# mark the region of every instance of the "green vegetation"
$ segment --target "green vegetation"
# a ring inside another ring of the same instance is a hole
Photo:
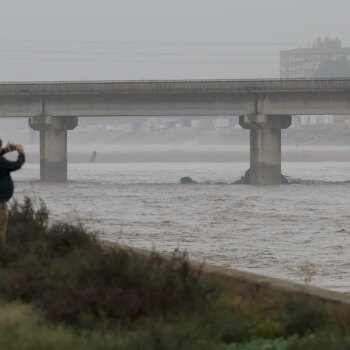
[[[350,349],[350,337],[346,332],[331,325],[326,316],[320,311],[320,307],[309,300],[295,301],[281,309],[273,305],[263,305],[256,301],[242,299],[233,291],[229,293],[218,290],[202,273],[201,268],[195,268],[190,265],[185,254],[176,251],[168,260],[156,254],[138,254],[121,247],[109,248],[103,245],[80,225],[73,225],[60,222],[49,225],[49,213],[43,204],[35,210],[30,200],[26,199],[23,204],[13,203],[10,212],[7,245],[0,249],[0,349],[64,350],[68,349],[167,350],[247,350]]]

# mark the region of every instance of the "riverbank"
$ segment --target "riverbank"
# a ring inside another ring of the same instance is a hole
[[[252,295],[241,295],[234,283],[228,290],[219,286],[199,265],[192,266],[185,255],[177,251],[167,259],[155,253],[141,254],[116,245],[110,248],[103,245],[80,225],[74,225],[63,222],[53,223],[49,221],[49,214],[43,205],[37,209],[33,208],[30,199],[21,204],[13,204],[10,213],[7,247],[1,249],[0,260],[0,298],[5,301],[0,306],[0,336],[1,348],[25,349],[69,349],[172,350],[178,349],[205,350],[218,349],[222,350],[261,349],[269,345],[271,349],[316,349],[321,348],[336,349],[340,346],[350,346],[350,337],[346,331],[333,323],[318,301],[307,298],[291,299],[282,306],[275,301],[279,298],[258,299]]]

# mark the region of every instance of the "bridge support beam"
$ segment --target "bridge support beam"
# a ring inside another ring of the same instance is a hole
[[[287,115],[276,116],[268,115],[256,115],[252,116],[240,116],[240,125],[245,129],[250,129],[250,183],[256,185],[276,185],[281,184],[281,129],[287,129],[291,124],[291,116]]]
[[[48,182],[67,182],[67,130],[73,130],[78,124],[78,117],[35,117],[29,119],[29,124],[32,129],[40,131],[40,180]]]

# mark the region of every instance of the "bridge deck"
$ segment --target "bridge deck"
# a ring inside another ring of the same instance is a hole
[[[248,80],[169,80],[147,81],[143,80],[139,81],[78,81],[56,82],[8,82],[0,83],[0,95],[44,95],[67,94],[109,94],[132,93],[189,93],[193,94],[198,93],[236,93],[291,92],[350,92],[350,78],[342,79],[280,79]]]

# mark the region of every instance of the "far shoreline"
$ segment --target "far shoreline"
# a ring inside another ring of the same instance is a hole
[[[136,144],[129,145],[125,144],[70,144],[68,147],[68,163],[89,163],[93,152],[96,151],[95,163],[143,163],[202,162],[214,163],[225,162],[245,162],[249,161],[249,147],[242,145],[206,145],[190,144],[168,145],[146,144],[148,145]],[[282,162],[350,162],[350,146],[282,146]],[[39,149],[39,145],[27,145],[25,146],[28,163],[39,163],[40,159]]]

